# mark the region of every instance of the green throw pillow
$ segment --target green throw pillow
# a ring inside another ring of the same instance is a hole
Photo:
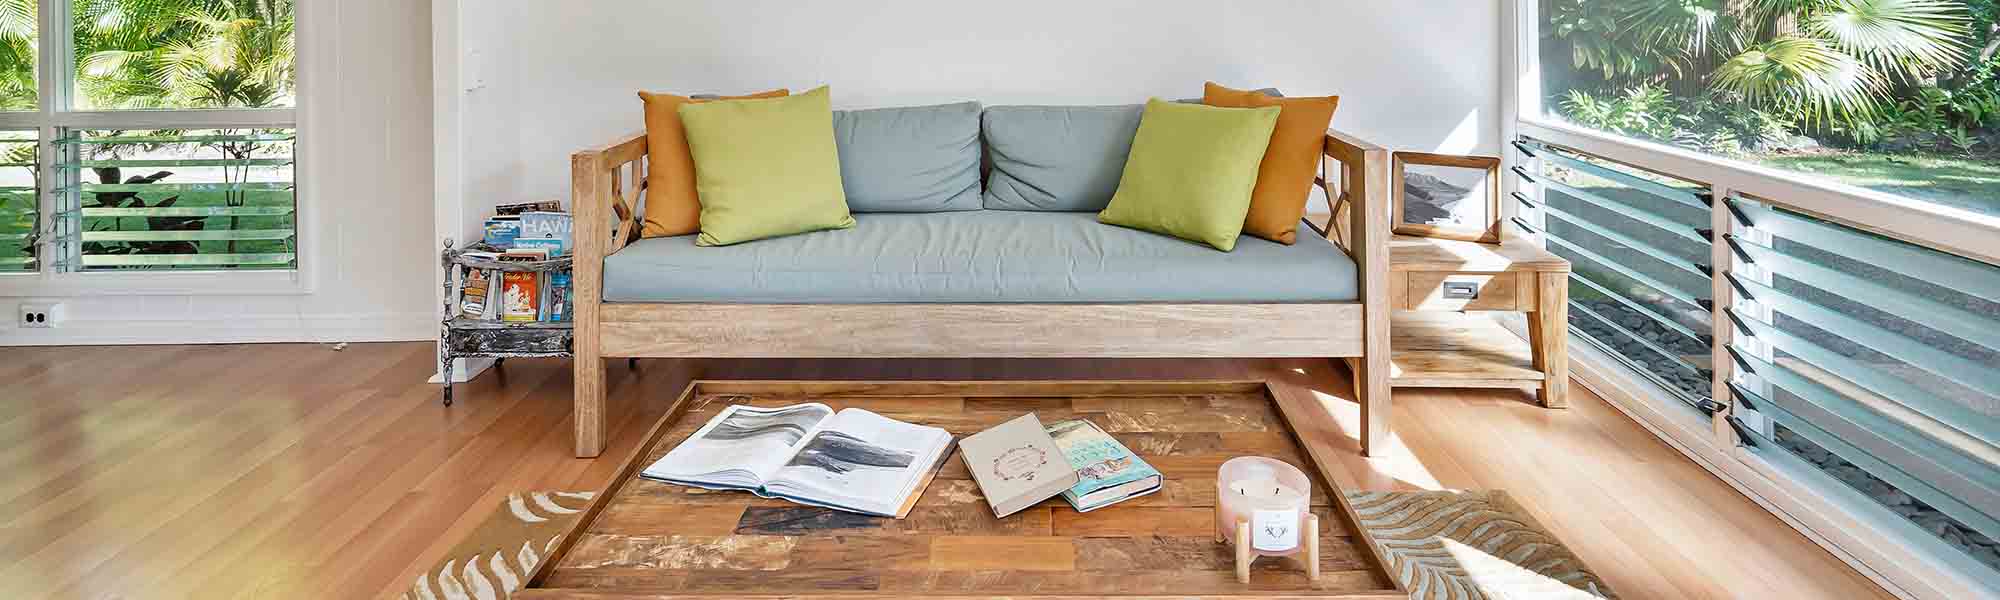
[[[1152,100],[1147,104],[1117,191],[1098,219],[1103,223],[1162,233],[1231,252],[1241,234],[1264,157],[1280,112],[1280,107],[1226,108]]]
[[[722,101],[684,104],[679,110],[695,166],[700,215],[698,246],[718,246],[822,230],[851,228],[855,224],[846,203],[833,127],[828,88],[822,87],[807,93],[783,98]]]

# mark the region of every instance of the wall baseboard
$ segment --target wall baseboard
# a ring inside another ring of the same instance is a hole
[[[453,368],[453,384],[468,383],[496,365],[496,360],[488,358],[462,358],[457,360],[458,364]],[[442,372],[435,372],[426,382],[433,384],[440,384],[444,383]]]
[[[123,345],[385,342],[436,340],[438,323],[434,313],[416,313],[367,313],[327,315],[197,319],[107,319],[69,320],[52,329],[26,329],[15,327],[0,329],[0,346]]]

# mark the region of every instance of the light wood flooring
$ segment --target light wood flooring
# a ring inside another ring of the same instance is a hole
[[[608,368],[610,447],[602,460],[572,459],[567,362],[517,360],[460,388],[457,407],[439,406],[429,343],[352,345],[341,351],[315,345],[11,348],[0,350],[0,587],[6,598],[362,598],[397,593],[513,490],[592,490],[606,481],[646,429],[690,379],[1032,379],[1261,378],[1338,397],[1350,397],[1344,371],[1326,360],[884,361],[841,360],[647,361],[635,372],[618,360]],[[1627,598],[1880,598],[1888,595],[1578,385],[1570,410],[1544,411],[1513,391],[1400,391],[1393,420],[1404,445],[1375,460],[1353,455],[1335,466],[1339,486],[1364,489],[1505,488]],[[1335,403],[1350,437],[1359,418],[1352,403]]]

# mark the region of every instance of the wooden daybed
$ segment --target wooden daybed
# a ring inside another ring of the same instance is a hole
[[[616,303],[603,301],[603,260],[635,239],[647,166],[647,137],[640,131],[608,145],[575,153],[572,158],[575,253],[574,408],[576,455],[595,458],[605,448],[605,358],[1341,358],[1353,369],[1361,412],[1360,444],[1364,455],[1383,449],[1390,435],[1388,242],[1391,236],[1388,217],[1391,152],[1338,131],[1327,132],[1324,153],[1332,162],[1318,182],[1337,201],[1332,231],[1322,232],[1355,262],[1359,303],[827,304]]]

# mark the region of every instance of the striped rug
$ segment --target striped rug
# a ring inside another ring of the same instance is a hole
[[[504,600],[520,589],[542,560],[554,547],[570,524],[578,518],[594,496],[592,492],[526,492],[510,494],[473,532],[447,553],[442,563],[417,576],[410,589],[400,597],[404,600]]]
[[[1412,600],[1551,599],[1617,598],[1615,594],[1577,557],[1535,521],[1504,491],[1428,491],[1424,492],[1346,492],[1364,527],[1372,534],[1391,572],[1410,591]]]

